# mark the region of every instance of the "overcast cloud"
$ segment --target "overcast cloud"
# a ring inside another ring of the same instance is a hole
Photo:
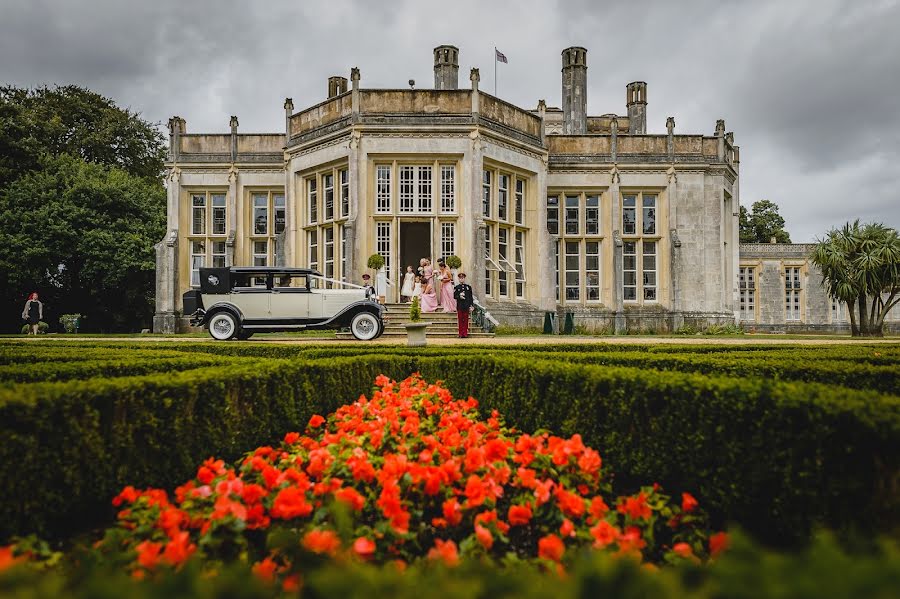
[[[26,86],[75,83],[97,91],[163,125],[174,113],[186,118],[189,132],[225,132],[231,114],[237,114],[243,132],[282,132],[284,97],[292,97],[297,110],[325,99],[328,75],[349,76],[350,67],[360,66],[363,87],[405,87],[409,78],[423,88],[433,86],[432,47],[446,42],[460,47],[460,84],[467,87],[469,67],[480,67],[483,89],[494,91],[494,45],[510,59],[499,67],[498,95],[522,107],[533,108],[541,98],[560,106],[560,51],[576,44],[588,48],[588,113],[625,113],[625,84],[637,80],[648,81],[648,132],[664,132],[667,115],[676,118],[676,132],[712,134],[716,119],[723,118],[741,149],[741,202],[748,206],[760,198],[777,202],[794,241],[809,241],[849,219],[876,220],[900,228],[900,0],[871,1],[677,2],[667,0],[608,3],[586,0],[325,1],[63,0],[0,0],[0,83]]]

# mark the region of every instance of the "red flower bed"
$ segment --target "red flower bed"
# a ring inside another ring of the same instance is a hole
[[[287,433],[280,447],[261,447],[246,456],[235,469],[212,457],[199,467],[196,478],[177,488],[171,500],[163,490],[126,488],[112,502],[121,508],[118,527],[109,531],[102,546],[123,546],[135,556],[129,568],[139,578],[163,566],[178,566],[193,555],[216,560],[246,559],[254,562],[257,576],[295,586],[304,561],[322,557],[402,564],[422,558],[454,564],[464,557],[532,559],[563,566],[580,548],[590,547],[653,562],[703,559],[725,546],[725,536],[709,536],[695,498],[684,493],[679,506],[653,484],[630,496],[613,497],[599,452],[584,445],[578,434],[566,440],[546,433],[524,434],[506,427],[497,411],[482,420],[476,399],[455,400],[447,389],[413,376],[399,383],[378,376],[371,399],[362,397],[326,418],[313,415],[305,433]]]

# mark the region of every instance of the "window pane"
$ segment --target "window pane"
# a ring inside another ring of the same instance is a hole
[[[565,256],[564,260],[565,268],[565,274],[564,278],[565,288],[565,297],[567,301],[576,301],[580,299],[580,242],[565,242]]]
[[[268,198],[267,194],[253,194],[253,209],[254,229],[253,231],[255,235],[264,235],[268,234]]]
[[[334,177],[332,173],[324,174],[322,179],[323,183],[324,199],[324,221],[334,220]]]
[[[623,235],[632,235],[636,233],[636,210],[635,206],[636,202],[636,196],[623,196]]]
[[[307,204],[309,219],[309,223],[316,223],[318,219],[318,205],[317,186],[317,182],[315,178],[310,178],[307,183]]]
[[[275,219],[274,225],[275,227],[274,232],[276,235],[282,233],[285,228],[286,217],[285,204],[285,196],[282,194],[276,194],[274,197],[275,214],[274,221]]]
[[[553,235],[559,235],[559,198],[555,196],[547,196],[547,228],[549,233]]]
[[[418,166],[418,203],[417,208],[419,212],[431,212],[432,208],[432,197],[433,193],[432,180],[432,166]]]
[[[483,173],[482,206],[483,216],[487,217],[491,217],[491,171],[485,170]]]
[[[643,225],[642,229],[644,234],[652,235],[656,234],[656,195],[643,195]]]
[[[415,192],[415,169],[411,166],[401,166],[399,169],[399,208],[400,212],[411,212],[414,210]]]
[[[192,196],[192,234],[197,235],[206,235],[206,194],[196,194]]]
[[[509,182],[509,175],[501,174],[498,180],[498,220],[507,220],[508,216],[508,204]]]
[[[517,178],[516,183],[515,210],[515,222],[518,224],[522,224],[523,220],[525,185],[525,181]]]
[[[345,217],[349,215],[349,174],[347,170],[340,170],[340,182],[341,188],[340,192],[341,202],[341,216]]]
[[[391,212],[391,167],[388,165],[380,165],[376,167],[376,212]]]
[[[309,231],[308,231],[309,263],[309,268],[318,271],[318,231],[314,229]]]
[[[642,261],[643,285],[643,296],[644,300],[656,300],[657,296],[656,281],[656,242],[642,241],[643,254]]]
[[[441,166],[441,212],[448,213],[455,212],[455,166]]]
[[[579,200],[580,200],[579,196],[566,196],[565,201],[565,233],[568,235],[577,235],[579,232]]]
[[[226,232],[226,199],[224,194],[217,194],[212,196],[212,235],[224,235]]]
[[[586,196],[585,229],[585,233],[588,235],[595,235],[599,234],[600,219],[599,210],[599,197],[595,195]]]

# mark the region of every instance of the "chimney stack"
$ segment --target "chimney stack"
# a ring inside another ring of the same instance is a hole
[[[562,51],[562,98],[564,123],[563,134],[585,134],[587,130],[586,99],[586,89],[587,85],[586,76],[587,67],[586,62],[586,49],[582,47],[570,47]]]
[[[439,90],[454,90],[458,89],[458,70],[459,72],[458,59],[459,49],[451,45],[442,45],[434,48],[434,89]]]
[[[630,83],[626,86],[627,94],[626,106],[629,119],[629,134],[646,134],[646,115],[647,93],[647,83],[638,81]]]
[[[342,94],[346,92],[348,88],[348,81],[345,77],[339,76],[333,76],[328,78],[328,97],[329,99]]]

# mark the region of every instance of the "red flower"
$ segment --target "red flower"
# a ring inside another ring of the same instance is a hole
[[[325,422],[325,418],[319,415],[313,415],[310,419],[308,423],[308,428],[316,428],[320,426]]]
[[[726,532],[719,532],[710,536],[709,541],[709,549],[711,557],[715,557],[727,549],[730,543],[730,540]]]
[[[651,516],[651,510],[648,504],[646,495],[641,491],[637,496],[627,497],[624,501],[619,504],[617,509],[620,513],[625,514],[633,520],[649,520]]]
[[[244,486],[241,494],[243,502],[249,505],[259,501],[269,493],[261,486],[257,484],[249,484]]]
[[[290,432],[285,435],[284,440],[285,445],[292,445],[298,441],[301,435],[297,432]]]
[[[144,541],[136,546],[138,564],[145,568],[150,569],[155,568],[159,561],[162,548],[162,543],[148,541]]]
[[[476,507],[481,505],[487,497],[488,491],[483,480],[476,475],[473,474],[468,478],[465,490],[465,495],[467,498],[467,508]]]
[[[266,582],[273,582],[277,566],[277,564],[273,561],[271,557],[266,557],[265,559],[257,563],[252,566],[252,572],[258,578]]]
[[[559,532],[562,537],[576,537],[575,527],[571,520],[566,517],[560,527]]]
[[[618,542],[620,550],[623,554],[630,554],[637,553],[646,546],[646,542],[641,537],[641,531],[638,527],[630,526],[625,531],[623,534],[619,536]]]
[[[516,505],[510,506],[508,513],[508,520],[510,524],[514,526],[521,525],[526,525],[531,521],[532,515],[532,511],[530,505],[526,504],[524,505]]]
[[[276,497],[270,512],[272,517],[286,520],[301,517],[306,517],[312,513],[313,506],[308,503],[306,499],[305,493],[296,487],[288,487],[281,490]]]
[[[17,557],[13,555],[13,545],[0,547],[0,573],[19,562],[24,561],[24,557],[20,556]]]
[[[462,519],[462,511],[459,502],[454,498],[443,501],[442,508],[444,518],[449,525],[454,526],[459,524]]]
[[[547,559],[557,562],[561,560],[565,550],[565,546],[562,540],[558,536],[551,534],[541,538],[538,542],[538,555],[540,558]]]
[[[334,555],[340,548],[340,540],[336,533],[330,530],[325,530],[313,529],[305,534],[302,541],[302,545],[308,550],[315,553]]]
[[[563,513],[571,517],[578,518],[582,516],[585,510],[585,505],[584,500],[578,495],[567,491],[561,486],[557,488],[556,494],[558,505]]]
[[[689,493],[684,492],[686,493],[682,493],[682,510],[686,513],[691,512],[697,508],[699,504],[697,500]]]
[[[372,557],[376,550],[376,546],[375,542],[365,537],[359,537],[354,542],[353,549],[356,554],[364,559],[368,559]]]
[[[126,486],[119,495],[116,496],[112,501],[112,506],[119,507],[123,502],[130,503],[134,503],[141,494],[132,486]]]
[[[609,512],[609,508],[601,496],[599,495],[592,498],[589,509],[589,512],[593,521],[599,521]]]
[[[493,544],[494,540],[492,535],[490,531],[486,528],[480,525],[475,525],[475,530],[476,538],[481,545],[487,550],[490,550]]]
[[[190,543],[189,533],[186,530],[175,535],[169,543],[167,544],[163,555],[167,562],[175,566],[182,564],[191,556],[196,549],[196,545]]]
[[[691,547],[688,543],[684,542],[679,542],[674,545],[672,549],[675,554],[683,558],[689,558],[693,556],[693,552]]]
[[[578,460],[579,468],[586,474],[593,475],[600,471],[602,464],[602,460],[600,454],[595,450],[587,448]]]
[[[605,520],[601,520],[598,524],[590,529],[590,534],[594,537],[594,542],[593,546],[598,549],[601,549],[607,546],[616,540],[619,535],[619,530],[614,526]]]
[[[446,564],[450,566],[456,566],[459,562],[458,550],[455,542],[451,540],[444,541],[440,539],[435,539],[435,546],[429,550],[428,559],[435,560],[441,560]]]
[[[365,497],[351,487],[345,487],[335,492],[335,498],[349,506],[352,509],[356,511],[362,511],[365,505]]]

